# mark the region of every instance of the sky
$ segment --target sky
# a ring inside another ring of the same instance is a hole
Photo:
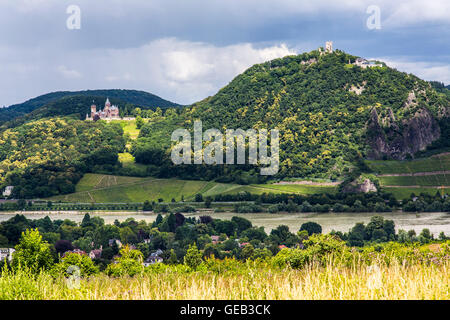
[[[108,89],[130,89],[143,90],[180,104],[190,104],[214,94],[238,75],[254,64],[285,56],[314,50],[328,41],[334,41],[334,47],[354,55],[380,60],[401,71],[412,73],[426,80],[434,80],[450,84],[450,0],[340,0],[129,0],[0,0],[0,106],[9,106],[49,92],[65,90]]]

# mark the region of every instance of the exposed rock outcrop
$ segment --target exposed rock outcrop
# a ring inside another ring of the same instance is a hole
[[[377,188],[375,184],[369,179],[365,179],[363,183],[358,183],[354,181],[343,188],[343,192],[349,193],[352,192],[360,193],[377,192]]]
[[[377,159],[390,158],[400,160],[405,159],[408,154],[412,156],[419,151],[423,150],[434,141],[440,138],[440,128],[438,122],[429,111],[425,108],[418,109],[413,116],[407,120],[403,120],[400,124],[396,123],[392,110],[389,113],[389,121],[380,121],[377,110],[373,107],[367,126],[367,140],[371,149],[368,153],[368,159]],[[414,103],[414,95],[409,95],[405,107],[411,107]]]

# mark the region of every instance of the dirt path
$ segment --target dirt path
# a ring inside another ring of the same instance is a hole
[[[446,170],[448,171],[437,171],[423,172],[411,173],[393,174],[384,174],[378,175],[378,177],[382,177],[405,176],[422,176],[441,175],[445,175],[449,174],[450,176],[450,171]]]
[[[449,189],[449,187],[447,186],[428,186],[414,185],[408,186],[390,185],[383,185],[383,187],[394,188],[423,188],[440,189]]]
[[[304,181],[281,181],[273,184],[276,185],[302,185],[321,186],[336,186],[342,183],[343,182],[322,182]]]

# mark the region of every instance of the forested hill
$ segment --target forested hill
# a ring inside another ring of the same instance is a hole
[[[400,72],[381,63],[380,67],[363,68],[354,64],[357,57],[338,50],[328,54],[321,54],[318,50],[294,56],[289,56],[253,66],[233,80],[216,94],[185,109],[182,116],[187,128],[192,127],[192,120],[203,119],[203,129],[216,128],[222,130],[226,128],[278,128],[280,132],[281,176],[336,178],[344,176],[363,158],[381,159],[385,158],[402,159],[413,156],[433,142],[440,147],[447,145],[450,137],[444,136],[450,113],[450,101],[444,93],[438,93],[430,84],[413,75]],[[140,139],[142,143],[158,136],[157,127],[145,129]]]
[[[14,197],[24,198],[45,197],[62,193],[75,192],[75,185],[85,172],[90,172],[94,170],[112,170],[118,165],[118,153],[123,152],[125,145],[122,128],[118,122],[107,123],[103,121],[82,121],[69,118],[51,118],[33,121],[0,132],[0,187],[2,188],[8,185],[14,186]]]
[[[153,108],[159,107],[163,109],[170,107],[180,106],[178,104],[165,100],[153,94],[143,91],[131,90],[111,89],[109,90],[89,90],[72,92],[68,91],[62,91],[50,93],[34,98],[20,104],[13,105],[7,108],[0,108],[0,124],[14,119],[29,113],[50,103],[53,103],[66,97],[74,96],[78,96],[101,97],[105,99],[107,97],[119,100],[122,102],[129,103],[142,107]]]

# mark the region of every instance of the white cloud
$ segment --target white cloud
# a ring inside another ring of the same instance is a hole
[[[164,98],[184,104],[193,103],[215,93],[224,86],[236,76],[254,64],[296,53],[284,44],[274,45],[258,48],[251,44],[242,44],[220,47],[205,43],[183,41],[173,38],[155,40],[141,47],[120,49],[93,49],[73,51],[60,55],[50,48],[42,48],[40,53],[19,51],[10,55],[9,66],[17,64],[21,61],[33,61],[34,69],[21,68],[22,72],[27,72],[27,78],[33,81],[33,93],[27,92],[27,96],[22,99],[28,99],[39,90],[39,94],[53,91],[110,88],[136,89],[143,90],[159,95]],[[0,95],[8,97],[9,87],[23,88],[26,83],[13,82],[20,79],[13,78],[8,80],[8,85],[2,86],[4,80],[0,79]],[[50,70],[50,72],[43,73],[38,70]],[[21,101],[11,101],[10,104],[15,103]]]
[[[439,81],[445,83],[446,85],[450,84],[450,65],[445,63],[425,61],[412,61],[411,58],[406,58],[402,57],[398,58],[386,57],[382,57],[373,59],[383,61],[389,66],[395,68],[400,71],[403,72],[411,73],[415,75],[424,80],[431,81]]]
[[[385,10],[384,8],[381,14],[388,18],[383,19],[383,24],[388,27],[406,26],[424,23],[443,23],[447,25],[450,24],[450,1],[446,0],[430,0],[426,1],[420,0],[410,0],[406,1],[389,1],[385,2]]]
[[[82,76],[82,74],[76,70],[70,69],[64,65],[60,65],[57,69],[59,73],[65,77],[67,79],[74,79],[81,78]]]

